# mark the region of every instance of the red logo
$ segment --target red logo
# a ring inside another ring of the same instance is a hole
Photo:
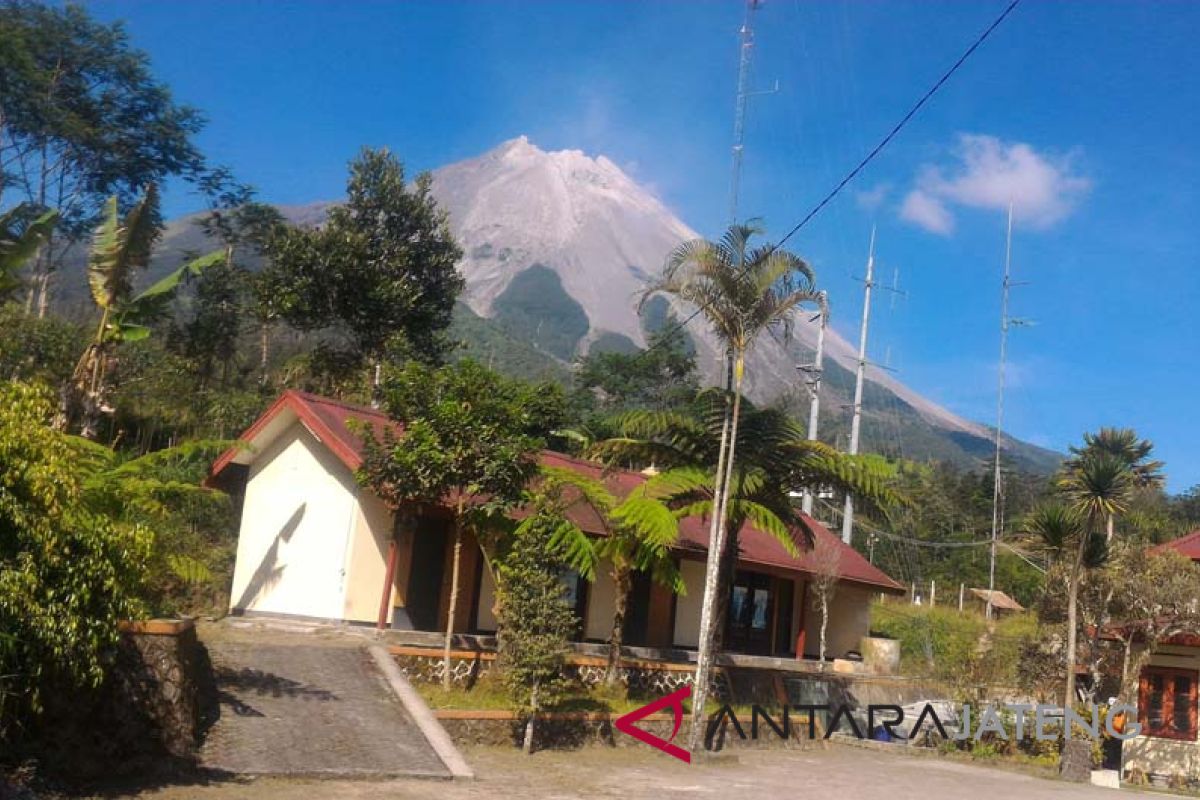
[[[620,731],[687,763],[691,762],[691,753],[671,743],[680,729],[683,715],[683,700],[691,697],[691,686],[687,685],[678,690],[653,702],[620,717],[615,722],[615,727]],[[665,740],[637,727],[633,724],[668,706],[671,706],[674,716],[674,725],[670,738]]]

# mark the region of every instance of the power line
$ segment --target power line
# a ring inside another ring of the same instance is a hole
[[[764,258],[779,248],[804,227],[818,214],[855,178],[861,173],[916,115],[921,109],[964,64],[1018,6],[1022,0],[1013,0],[972,43],[953,64],[921,97],[863,159],[829,192],[781,239],[768,247]],[[684,328],[702,312],[697,308],[685,319],[641,353],[639,357],[644,356]],[[748,269],[744,267],[739,277],[744,277]]]

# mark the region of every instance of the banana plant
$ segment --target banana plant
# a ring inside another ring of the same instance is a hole
[[[0,301],[8,300],[21,285],[18,272],[50,236],[59,217],[57,210],[46,211],[24,225],[23,221],[29,218],[30,206],[24,203],[0,214]]]
[[[95,232],[88,264],[88,279],[92,297],[101,313],[96,333],[75,368],[70,389],[71,401],[66,404],[60,419],[65,426],[73,416],[79,418],[81,436],[94,437],[101,413],[106,413],[107,375],[112,359],[112,350],[118,343],[145,340],[151,333],[150,323],[164,311],[183,282],[224,259],[225,252],[218,250],[186,263],[137,295],[133,295],[132,287],[134,275],[148,266],[152,249],[161,231],[158,190],[152,183],[144,195],[124,217],[120,218],[116,196],[108,199],[101,213],[101,221]]]

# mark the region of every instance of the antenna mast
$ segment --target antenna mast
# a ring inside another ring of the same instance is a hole
[[[829,313],[827,293],[822,290],[819,294],[819,309],[818,313],[819,323],[814,360],[814,364],[798,366],[810,395],[810,404],[807,437],[808,441],[816,441],[818,437],[820,393],[823,371],[823,359],[824,341]],[[803,514],[812,517],[814,503],[814,491],[810,486],[803,490],[802,508]]]
[[[994,476],[993,508],[990,551],[988,597],[986,605],[986,618],[991,619],[993,615],[993,595],[995,588],[995,568],[997,541],[1001,524],[1002,479],[1001,466],[1002,443],[1001,438],[1003,421],[1007,334],[1011,321],[1008,315],[1009,292],[1011,287],[1010,274],[1013,215],[1013,206],[1011,201],[1008,208],[1004,270],[1002,285],[1002,299],[1000,333],[1000,347],[998,372],[997,414],[994,435]]]
[[[871,234],[864,286],[864,298],[859,347],[850,441],[848,451],[850,455],[857,455],[859,448],[863,394],[865,374],[867,345],[872,291],[874,284],[874,255],[876,230],[873,224]],[[851,544],[854,512],[853,494],[847,493],[845,503],[842,524],[842,539],[847,544]]]
[[[749,70],[753,45],[753,32],[751,26],[751,15],[759,7],[759,0],[747,0],[744,21],[739,33],[740,43],[740,55],[734,125],[732,153],[732,169],[730,189],[730,225],[737,223],[741,171],[744,147],[744,124],[748,96]]]

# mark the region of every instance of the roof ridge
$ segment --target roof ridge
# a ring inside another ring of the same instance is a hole
[[[387,413],[379,409],[350,402],[306,391],[294,389],[289,389],[288,391],[306,402],[337,406],[341,408],[363,414],[391,419]]]

